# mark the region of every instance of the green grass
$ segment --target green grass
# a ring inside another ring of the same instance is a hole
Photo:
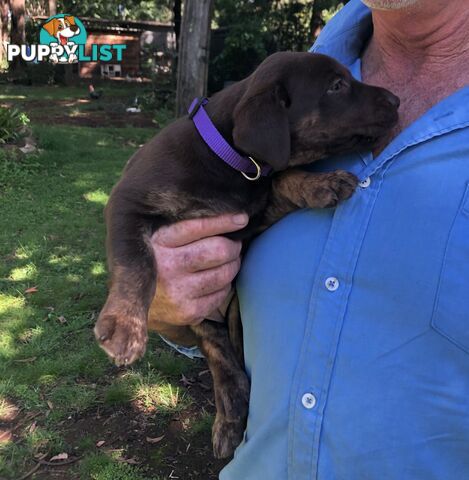
[[[92,480],[150,480],[148,477],[144,476],[140,468],[129,465],[125,463],[119,463],[110,456],[103,454],[92,454],[85,459],[80,466],[80,477]],[[158,478],[153,477],[151,480],[158,480]]]
[[[113,368],[94,340],[92,327],[106,294],[103,209],[110,191],[130,155],[156,131],[150,128],[96,128],[46,125],[32,122],[41,153],[24,158],[12,158],[0,150],[0,421],[7,417],[12,405],[20,409],[20,426],[14,441],[0,443],[0,477],[17,478],[34,465],[31,461],[34,455],[47,452],[50,456],[63,452],[84,454],[84,458],[76,468],[82,479],[105,480],[145,480],[143,469],[124,463],[105,453],[97,453],[92,438],[77,439],[72,445],[65,440],[62,425],[66,419],[98,406],[109,407],[134,403],[143,409],[160,414],[161,420],[187,407],[192,401],[177,385],[181,374],[193,368],[191,362],[164,349],[158,339],[153,336],[145,359],[125,372]],[[0,99],[29,98],[76,98],[76,89],[8,87],[1,92]]]

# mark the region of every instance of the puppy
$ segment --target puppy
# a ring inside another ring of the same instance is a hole
[[[109,295],[95,327],[95,335],[101,346],[118,365],[131,363],[144,354],[147,340],[147,322],[173,340],[188,344],[196,341],[205,355],[213,377],[217,412],[212,434],[215,457],[230,456],[243,437],[248,407],[249,383],[243,368],[240,322],[236,299],[223,311],[229,321],[222,323],[205,320],[196,327],[166,327],[163,332],[159,320],[150,308],[155,294],[156,266],[149,238],[156,229],[180,220],[246,211],[251,221],[244,229],[225,236],[246,241],[294,209],[332,207],[352,194],[357,184],[356,176],[340,170],[330,173],[309,173],[297,167],[331,155],[362,148],[371,149],[396,123],[399,100],[387,90],[366,85],[353,79],[349,71],[331,58],[317,54],[283,52],[268,57],[251,76],[214,95],[210,100],[193,104],[191,114],[172,123],[146,144],[130,159],[118,184],[114,187],[106,210],[108,263],[111,276]],[[226,152],[232,149],[253,165],[248,174],[227,164]],[[214,125],[219,135],[214,143],[198,119],[200,113]]]
[[[73,46],[74,42],[69,41],[72,37],[80,34],[80,29],[75,20],[75,16],[66,16],[62,18],[53,18],[42,26],[51,36],[55,37],[58,41],[57,45],[65,46],[66,45]],[[50,58],[54,63],[60,62],[61,63],[74,63],[78,61],[77,55],[73,53],[69,55],[68,59],[64,56],[59,59],[55,54],[51,55]]]

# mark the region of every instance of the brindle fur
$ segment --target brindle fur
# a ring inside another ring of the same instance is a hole
[[[246,241],[289,212],[299,208],[332,207],[352,194],[358,179],[343,171],[328,173],[308,173],[299,169],[293,169],[251,182],[218,158],[203,141],[189,118],[184,117],[171,124],[146,144],[130,159],[121,179],[113,190],[106,210],[108,263],[111,277],[109,295],[95,327],[95,334],[102,347],[117,364],[130,364],[145,353],[148,328],[158,330],[170,339],[185,344],[197,342],[205,355],[213,377],[217,412],[213,433],[214,454],[218,457],[229,456],[242,439],[248,408],[249,383],[243,368],[242,336],[237,299],[233,299],[224,314],[229,322],[222,324],[206,320],[196,327],[176,327],[165,324],[156,318],[154,304],[156,277],[156,264],[149,238],[156,229],[181,220],[244,211],[250,218],[248,227],[226,236]],[[291,166],[305,164],[332,154],[373,146],[374,141],[386,133],[396,122],[398,101],[390,92],[354,81],[346,69],[328,57],[306,53],[279,53],[267,58],[250,77],[214,95],[206,107],[212,120],[226,140],[240,151],[280,172]],[[339,77],[348,86],[340,92],[331,92],[330,88]]]

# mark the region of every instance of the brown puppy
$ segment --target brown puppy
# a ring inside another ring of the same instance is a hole
[[[246,228],[226,236],[247,240],[289,212],[304,207],[332,207],[353,193],[358,180],[352,175],[342,171],[318,174],[295,169],[250,181],[226,164],[209,149],[197,131],[191,119],[186,116],[168,126],[135,154],[128,163],[121,180],[114,189],[106,209],[108,262],[111,274],[110,293],[95,328],[95,334],[102,347],[117,364],[129,364],[143,355],[146,346],[148,313],[155,293],[156,266],[149,239],[157,228],[185,219],[245,211],[251,220]],[[250,77],[214,95],[206,106],[210,118],[227,141],[239,151],[252,157],[261,164],[270,164],[276,172],[324,158],[329,155],[364,147],[369,148],[396,123],[399,101],[390,91],[356,82],[345,68],[329,57],[305,53],[277,53],[266,59]],[[242,439],[248,407],[249,384],[242,367],[241,334],[235,320],[225,324],[206,321],[196,327],[169,328],[165,333],[174,340],[185,338],[186,342],[196,340],[205,354],[213,376],[217,414],[213,430],[214,453],[219,457],[229,456]],[[227,316],[238,319],[237,304],[232,302]],[[159,320],[150,315],[150,326],[157,326]],[[236,345],[230,344],[230,334]]]

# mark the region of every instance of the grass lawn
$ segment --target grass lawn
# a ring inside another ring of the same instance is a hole
[[[122,124],[96,128],[93,120],[111,117],[116,94],[104,97],[98,108],[86,100],[82,90],[52,87],[9,87],[0,93],[0,102],[18,105],[29,113],[40,152],[22,159],[10,159],[0,148],[0,478],[17,479],[35,467],[41,458],[55,465],[42,465],[29,477],[34,479],[153,480],[170,478],[207,480],[216,478],[221,465],[211,457],[210,432],[213,411],[210,377],[203,362],[191,361],[174,353],[153,335],[145,358],[133,367],[121,369],[112,366],[94,340],[92,328],[106,295],[103,210],[111,189],[129,156],[158,130],[150,121],[148,127],[129,127]],[[66,120],[49,122],[48,109],[68,119],[74,111],[85,112],[91,127],[83,121],[78,126]],[[159,112],[158,123],[167,122],[167,114]],[[38,98],[48,103],[37,106]],[[62,459],[50,461],[59,453]]]

